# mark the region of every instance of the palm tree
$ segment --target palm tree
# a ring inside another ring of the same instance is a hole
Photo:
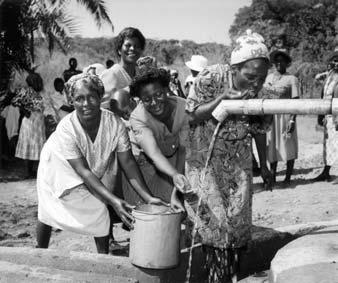
[[[68,13],[66,8],[70,0],[0,0],[0,91],[7,89],[8,83],[13,70],[30,70],[32,62],[34,62],[34,37],[37,35],[45,39],[48,44],[48,48],[51,53],[56,44],[66,53],[68,47],[68,38],[78,34],[80,26],[76,19],[72,18]],[[103,21],[113,27],[112,23],[108,15],[105,1],[101,0],[75,0],[85,7],[93,16],[97,25],[100,27]]]

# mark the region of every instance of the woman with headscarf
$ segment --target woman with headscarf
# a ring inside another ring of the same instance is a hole
[[[189,125],[189,118],[185,111],[185,100],[175,96],[168,96],[170,78],[168,73],[165,69],[147,68],[143,68],[140,72],[134,79],[130,87],[130,92],[131,96],[139,98],[140,102],[131,114],[130,120],[133,136],[140,151],[137,160],[146,182],[151,192],[160,197],[166,201],[170,201],[173,208],[179,210],[184,210],[180,200],[178,191],[184,192],[189,186],[186,177],[184,176],[185,156],[185,148]],[[130,189],[127,182],[123,182],[124,194],[125,199],[133,204],[136,204],[143,201]]]
[[[290,182],[295,160],[298,156],[298,143],[296,121],[296,115],[278,115],[274,115],[271,131],[267,134],[268,154],[268,159],[273,177],[274,182],[276,182],[276,173],[278,161],[285,161],[287,166],[286,175],[283,184],[287,186]],[[275,71],[267,76],[266,80],[263,87],[268,94],[269,92],[269,98],[280,99],[298,99],[300,92],[298,79],[286,71],[291,64],[292,60],[286,51],[280,49],[273,51],[270,55],[270,60],[275,66]]]
[[[103,82],[105,89],[105,93],[102,99],[101,106],[106,109],[110,109],[110,103],[112,95],[115,91],[129,86],[131,82],[133,77],[136,75],[137,61],[140,57],[145,47],[146,41],[142,33],[136,28],[129,27],[124,29],[120,32],[116,38],[115,46],[116,46],[115,52],[116,52],[120,59],[119,63],[114,65],[110,68],[106,70],[101,73],[100,77]]]
[[[157,61],[155,57],[149,56],[145,56],[143,57],[142,57],[137,60],[137,64],[138,70],[145,69],[153,68],[157,68]]]
[[[131,226],[132,218],[130,212],[130,205],[115,196],[109,188],[113,186],[117,168],[119,162],[129,181],[137,192],[146,203],[163,204],[160,199],[152,197],[139,170],[131,151],[127,132],[123,123],[113,112],[99,108],[104,89],[102,82],[96,75],[88,73],[74,76],[67,82],[66,88],[75,110],[61,120],[55,131],[50,137],[43,148],[38,173],[37,183],[38,199],[38,213],[37,240],[39,248],[48,248],[51,232],[51,227],[83,234],[94,236],[98,253],[108,253],[110,219],[106,204],[111,205],[125,224]]]
[[[204,248],[206,255],[206,267],[208,274],[208,282],[229,282],[235,270],[236,259],[238,251],[247,245],[251,238],[252,214],[252,159],[251,148],[252,136],[254,137],[257,145],[262,177],[267,183],[271,183],[271,176],[266,163],[266,137],[265,132],[272,117],[261,117],[242,115],[229,115],[220,125],[209,161],[206,165],[208,157],[208,149],[217,126],[217,120],[213,119],[211,113],[223,99],[241,99],[256,98],[263,85],[269,69],[269,60],[267,47],[263,43],[264,39],[257,34],[247,30],[247,34],[239,38],[234,49],[231,54],[231,65],[215,65],[207,67],[198,75],[187,99],[186,109],[193,119],[201,122],[190,130],[190,152],[187,157],[187,176],[192,188],[196,188],[197,193],[201,200],[198,210],[186,201],[186,206],[189,218],[198,224],[195,228]]]
[[[45,133],[45,125],[43,113],[44,109],[43,98],[40,93],[43,89],[43,81],[41,77],[38,73],[32,72],[26,78],[27,87],[22,88],[17,91],[15,96],[12,101],[12,105],[19,107],[24,116],[22,120],[15,154],[16,157],[25,160],[25,177],[35,177],[36,171],[36,164],[39,160],[41,151],[46,138]]]

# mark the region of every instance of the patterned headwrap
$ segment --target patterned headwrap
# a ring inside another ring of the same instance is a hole
[[[96,91],[101,99],[104,93],[104,87],[103,83],[99,77],[95,74],[95,68],[89,68],[86,73],[82,73],[77,75],[72,76],[65,84],[65,90],[67,98],[67,99],[71,102],[74,95],[76,89],[80,86],[79,82],[85,82],[88,87],[92,90]]]
[[[146,57],[142,57],[137,60],[137,66],[140,68],[157,68],[157,61],[155,57],[149,56],[144,56]]]
[[[264,38],[257,33],[253,33],[249,28],[245,35],[241,36],[236,40],[235,47],[231,54],[231,60],[230,65],[234,65],[245,62],[252,59],[263,58],[269,60],[269,54],[268,49],[264,43]]]
[[[95,70],[95,74],[99,76],[100,76],[103,71],[106,70],[106,67],[103,65],[99,63],[96,63],[92,64],[83,69],[83,73],[87,73],[89,70],[94,68]]]

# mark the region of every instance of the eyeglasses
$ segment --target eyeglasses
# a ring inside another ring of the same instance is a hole
[[[141,99],[143,103],[143,104],[148,105],[150,105],[154,100],[155,102],[163,100],[167,94],[166,93],[165,91],[158,91],[160,92],[155,93],[152,95],[147,96],[142,98]]]

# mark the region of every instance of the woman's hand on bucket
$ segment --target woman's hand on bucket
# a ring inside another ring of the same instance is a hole
[[[173,181],[174,187],[176,187],[180,192],[184,194],[190,192],[191,188],[190,184],[187,178],[182,174],[175,174],[173,177]]]
[[[175,212],[185,212],[185,209],[183,204],[178,195],[178,192],[176,188],[174,188],[173,192],[172,192],[170,205],[172,210]]]
[[[117,198],[113,201],[115,202],[111,204],[116,212],[120,217],[123,222],[124,223],[131,229],[133,229],[133,227],[132,223],[134,222],[134,218],[131,214],[133,207],[123,200],[118,198]]]
[[[170,206],[170,204],[166,202],[159,198],[155,197],[150,197],[147,201],[148,204],[159,205]]]

